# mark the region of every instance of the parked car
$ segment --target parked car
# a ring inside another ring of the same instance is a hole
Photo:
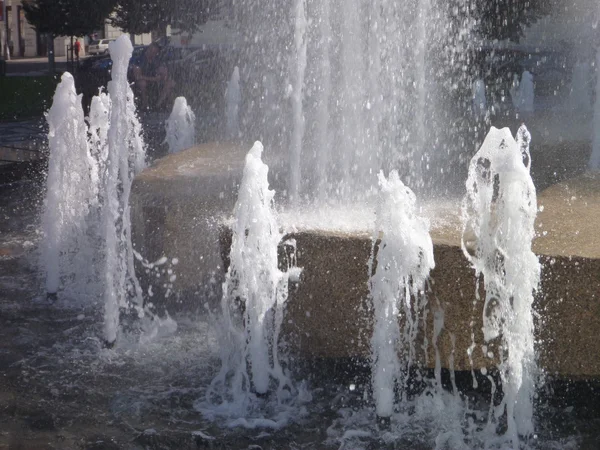
[[[115,40],[113,39],[102,39],[97,41],[94,41],[89,45],[88,52],[89,55],[93,55],[108,54],[109,52],[109,43]]]

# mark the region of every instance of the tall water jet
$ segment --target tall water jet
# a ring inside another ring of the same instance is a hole
[[[226,134],[228,138],[235,139],[240,138],[239,120],[239,116],[241,100],[240,75],[238,66],[236,66],[233,71],[225,92],[226,108]]]
[[[223,288],[222,307],[224,335],[221,340],[221,368],[206,395],[210,403],[215,395],[225,404],[230,404],[244,411],[248,396],[252,391],[258,394],[267,394],[272,381],[276,382],[278,397],[290,382],[280,365],[277,349],[279,330],[282,319],[282,309],[287,298],[288,286],[288,273],[280,270],[278,264],[278,246],[282,237],[273,207],[274,191],[269,189],[268,168],[261,160],[263,145],[257,141],[247,155],[237,201],[234,210],[233,232],[229,266]]]
[[[364,34],[361,19],[361,2],[357,0],[348,0],[342,3],[342,27],[341,31],[342,43],[341,57],[342,65],[342,73],[341,100],[339,104],[341,119],[341,133],[339,161],[341,162],[342,182],[338,189],[342,196],[349,196],[357,176],[368,171],[363,156],[366,150],[364,139],[364,118],[365,94],[364,87],[365,67],[362,43]],[[349,149],[354,149],[350,155],[345,152]]]
[[[383,120],[383,113],[382,109],[383,97],[381,85],[382,66],[381,57],[381,41],[382,37],[381,28],[383,24],[383,19],[381,15],[382,6],[379,0],[375,0],[371,6],[369,20],[368,47],[369,60],[368,63],[368,99],[366,107],[368,112],[369,124],[366,137],[370,148],[370,152],[369,156],[372,160],[371,167],[376,167],[380,165],[381,153],[381,138],[379,129]]]
[[[93,97],[91,102],[88,120],[89,143],[92,156],[98,167],[98,171],[100,175],[98,186],[105,186],[106,163],[108,156],[108,137],[110,109],[111,109],[110,97],[104,92],[100,92],[99,95]]]
[[[194,146],[196,142],[195,127],[195,115],[192,109],[187,103],[185,97],[176,97],[172,111],[165,124],[166,132],[166,136],[165,141],[168,145],[169,153],[175,153]]]
[[[397,172],[392,170],[387,180],[381,172],[379,178],[380,191],[376,211],[376,223],[370,267],[377,266],[369,281],[370,293],[374,308],[375,325],[371,341],[372,355],[372,383],[377,415],[382,418],[392,416],[396,387],[400,386],[404,401],[409,368],[416,362],[415,345],[420,318],[426,304],[425,288],[430,272],[434,267],[433,244],[429,232],[429,222],[418,214],[415,194],[402,183]],[[403,324],[401,330],[399,320]]]
[[[594,108],[593,129],[593,140],[592,151],[588,165],[591,170],[600,170],[600,94],[600,46],[597,51],[595,68],[596,66],[596,87],[595,92],[596,92]]]
[[[519,445],[519,436],[530,437],[534,433],[532,404],[537,366],[534,344],[533,302],[540,278],[540,264],[532,249],[532,241],[535,236],[534,223],[537,212],[536,191],[530,175],[529,134],[524,125],[518,130],[516,142],[507,127],[501,130],[492,127],[480,149],[471,160],[467,184],[467,192],[462,206],[463,224],[462,249],[485,286],[485,298],[483,318],[483,330],[485,343],[482,347],[483,352],[491,358],[497,357],[504,396],[501,403],[490,416],[489,425],[492,429],[505,414],[508,426],[505,436],[516,449]]]
[[[418,0],[417,13],[416,33],[414,47],[416,94],[416,121],[414,145],[414,151],[411,159],[417,164],[411,168],[411,176],[415,176],[419,183],[423,181],[422,170],[423,160],[427,155],[425,150],[426,142],[426,116],[427,114],[426,105],[428,98],[427,69],[427,57],[428,27],[430,11],[430,0]]]
[[[133,94],[127,79],[127,71],[133,48],[128,36],[124,35],[110,43],[110,51],[113,62],[112,77],[108,87],[111,104],[108,135],[107,171],[105,189],[105,204],[103,213],[104,243],[105,247],[104,326],[105,341],[111,346],[116,340],[119,327],[119,309],[129,306],[129,299],[133,299],[139,315],[143,315],[142,308],[141,290],[134,271],[134,256],[131,241],[131,229],[129,203],[129,197],[134,176],[142,170],[145,165],[145,147],[141,133],[141,126],[137,118]]]
[[[45,236],[43,254],[43,258],[46,271],[46,289],[48,294],[55,295],[59,290],[61,273],[69,273],[78,281],[85,282],[87,272],[81,272],[88,266],[90,259],[86,220],[92,206],[96,203],[98,171],[90,152],[87,140],[87,130],[80,96],[76,94],[74,79],[67,71],[63,75],[55,93],[52,106],[46,116],[49,127],[49,154],[46,198],[42,221]]]
[[[329,126],[330,124],[330,110],[329,105],[331,93],[331,75],[330,48],[332,39],[330,22],[331,10],[330,0],[323,0],[320,2],[319,21],[320,47],[321,49],[319,73],[319,101],[317,106],[316,141],[318,180],[318,196],[320,203],[324,202],[327,194],[328,184],[328,168],[330,161],[331,147],[332,143]]]
[[[305,128],[305,122],[303,110],[303,96],[304,80],[307,63],[307,47],[306,34],[307,30],[306,9],[306,0],[295,0],[294,5],[294,44],[295,54],[293,59],[295,67],[291,97],[293,120],[293,128],[290,149],[290,197],[293,202],[297,202],[299,199],[301,176],[301,164],[302,144]]]

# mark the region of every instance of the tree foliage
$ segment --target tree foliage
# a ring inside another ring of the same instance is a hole
[[[117,0],[115,14],[111,20],[112,24],[130,33],[137,34],[146,33],[158,30],[164,30],[168,24],[173,28],[183,31],[193,31],[205,23],[219,4],[219,0]]]
[[[24,0],[23,8],[27,21],[40,33],[45,33],[57,36],[83,36],[104,27],[104,23],[114,9],[116,0]]]
[[[507,39],[518,41],[523,35],[525,29],[531,25],[541,17],[550,13],[557,0],[471,0],[475,13],[479,17],[474,31],[485,38],[502,40]]]

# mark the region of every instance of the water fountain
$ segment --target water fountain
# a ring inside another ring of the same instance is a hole
[[[534,344],[533,302],[540,278],[540,263],[530,247],[535,236],[534,223],[537,212],[536,191],[529,173],[531,161],[529,146],[531,137],[525,126],[520,126],[516,142],[508,129],[499,130],[492,128],[481,148],[471,161],[467,183],[467,193],[463,205],[463,250],[485,286],[485,295],[483,319],[484,351],[491,358],[500,357],[499,369],[504,393],[503,401],[490,416],[490,422],[495,424],[504,414],[507,418],[507,434],[514,447],[519,446],[519,436],[529,438],[534,434],[532,405],[537,368]],[[490,345],[499,338],[501,342],[496,345]]]
[[[113,61],[112,72],[112,80],[107,87],[111,105],[109,116],[107,167],[105,191],[106,195],[106,202],[103,209],[103,236],[105,248],[105,263],[104,274],[105,278],[104,295],[105,312],[104,323],[105,339],[108,345],[114,345],[119,331],[119,309],[131,307],[129,299],[134,298],[133,304],[141,318],[144,314],[140,287],[135,274],[133,249],[131,242],[131,227],[129,205],[129,199],[133,177],[145,167],[145,148],[141,134],[141,127],[136,115],[133,93],[127,79],[127,71],[133,48],[127,36],[123,36],[110,44],[111,57]]]
[[[392,172],[387,180],[380,172],[379,179],[381,191],[376,213],[375,234],[372,239],[374,244],[369,267],[377,266],[370,280],[370,295],[373,301],[375,323],[371,342],[373,357],[372,374],[373,392],[377,415],[381,417],[391,417],[393,409],[397,384],[401,392],[400,399],[405,402],[409,373],[416,361],[416,339],[426,304],[426,284],[430,271],[434,268],[433,246],[426,221],[417,214],[416,199],[413,192],[401,182],[397,172]],[[399,317],[404,323],[402,332],[399,323]]]
[[[135,274],[129,211],[129,197],[133,178],[145,165],[145,147],[141,134],[141,126],[136,115],[133,93],[127,81],[127,69],[132,50],[131,43],[124,36],[113,43],[113,80],[109,83],[108,95],[101,93],[92,100],[88,127],[84,119],[81,97],[76,95],[73,77],[66,73],[55,95],[53,105],[48,114],[50,129],[50,158],[44,222],[45,239],[44,263],[47,273],[47,292],[54,297],[60,288],[60,275],[71,277],[79,287],[79,293],[93,285],[102,290],[105,304],[105,340],[110,345],[114,344],[119,328],[119,309],[131,307],[129,300],[133,298],[139,317],[144,315],[140,287]],[[99,275],[105,278],[103,283],[96,279]]]
[[[122,39],[110,49],[115,61],[109,95],[95,99],[90,113],[91,153],[97,156],[105,191],[99,195],[103,220],[105,295],[105,341],[114,344],[119,332],[119,309],[130,307],[140,316],[145,314],[133,268],[133,244],[142,256],[156,252],[158,266],[172,255],[192,274],[173,278],[173,288],[183,297],[187,291],[197,300],[209,282],[214,289],[223,267],[228,265],[216,322],[222,369],[193,405],[207,419],[232,427],[279,429],[307,412],[297,405],[308,400],[283,363],[321,358],[371,363],[371,383],[351,383],[341,396],[357,403],[338,408],[339,441],[356,443],[363,437],[394,444],[413,426],[420,431],[415,439],[438,448],[519,447],[533,442],[537,431],[533,405],[538,370],[568,376],[600,376],[600,366],[595,357],[594,331],[600,328],[594,315],[582,315],[560,300],[576,296],[581,307],[594,308],[600,283],[595,276],[600,254],[595,247],[574,250],[555,236],[575,234],[555,212],[563,207],[582,215],[594,197],[574,182],[540,194],[539,204],[530,174],[529,134],[523,126],[514,139],[508,129],[493,129],[470,162],[461,223],[457,201],[424,201],[417,207],[414,193],[399,180],[408,180],[418,193],[427,191],[434,160],[425,143],[439,144],[440,131],[428,128],[435,90],[428,54],[439,33],[428,33],[443,21],[428,0],[406,5],[322,2],[318,8],[320,20],[310,21],[310,2],[293,1],[293,52],[288,69],[290,110],[272,127],[286,125],[285,144],[275,141],[265,165],[262,145],[257,142],[243,160],[247,146],[212,142],[166,157],[131,180],[144,166],[144,152],[125,69],[132,48]],[[227,136],[239,140],[242,81],[237,66],[227,87]],[[457,388],[456,373],[467,373],[491,386],[491,401],[473,406],[471,395]],[[518,95],[521,112],[533,112],[533,81],[523,73]],[[467,98],[481,101],[483,82],[467,80]],[[287,244],[295,248],[294,260],[303,273],[282,264]],[[535,325],[534,294],[539,296],[542,326]],[[568,354],[561,343],[567,337],[579,351]],[[387,431],[376,427],[376,416],[390,419]],[[380,192],[375,188],[379,169],[399,168],[379,178]],[[400,49],[405,69],[389,53]],[[449,392],[444,392],[443,369],[449,373]],[[345,10],[341,16],[331,14],[335,4]],[[277,86],[266,78],[254,86]],[[225,260],[219,263],[218,240]],[[411,32],[397,39],[399,29]],[[584,244],[593,235],[584,231]]]
[[[46,290],[49,295],[55,297],[61,286],[61,279],[83,295],[82,287],[90,280],[86,266],[92,258],[88,233],[88,217],[97,201],[99,171],[92,157],[87,140],[87,129],[81,104],[81,96],[76,95],[74,78],[66,72],[57,88],[52,107],[48,113],[50,155],[47,182],[47,194],[42,222],[45,236],[43,255],[43,264],[46,270]],[[64,280],[65,275],[72,280]]]
[[[169,153],[175,153],[194,146],[196,141],[195,124],[196,120],[195,115],[184,97],[176,97],[172,111],[165,124],[166,130],[166,136],[165,141],[168,145],[169,149]]]

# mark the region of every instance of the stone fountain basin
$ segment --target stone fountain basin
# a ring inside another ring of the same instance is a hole
[[[180,298],[192,303],[203,303],[202,292],[210,291],[225,272],[231,235],[227,226],[235,201],[243,167],[244,156],[250,145],[211,142],[162,159],[136,177],[133,185],[131,207],[134,247],[150,261],[165,256],[179,259],[173,288]],[[600,176],[582,175],[551,186],[538,194],[539,213],[536,224],[538,234],[533,247],[542,264],[542,285],[536,299],[536,339],[540,366],[550,374],[564,377],[597,378],[600,374],[600,257]],[[315,225],[282,214],[288,236],[297,239],[298,265],[304,269],[298,287],[291,290],[286,308],[283,335],[293,350],[306,357],[343,358],[368,356],[372,319],[368,299],[368,262],[372,245],[370,232],[360,226],[340,230],[330,225]],[[436,266],[431,277],[428,312],[422,326],[421,341],[428,341],[427,351],[421,352],[420,361],[426,367],[434,367],[433,318],[435,314],[444,314],[444,328],[437,342],[443,367],[469,371],[471,367],[467,351],[472,342],[472,333],[477,344],[472,355],[474,369],[493,366],[496,360],[485,355],[486,351],[495,350],[494,342],[482,349],[482,301],[476,301],[475,276],[460,248],[460,227],[457,202],[448,202],[429,207]],[[279,184],[278,162],[267,159],[276,190]],[[151,283],[141,273],[143,284]]]

